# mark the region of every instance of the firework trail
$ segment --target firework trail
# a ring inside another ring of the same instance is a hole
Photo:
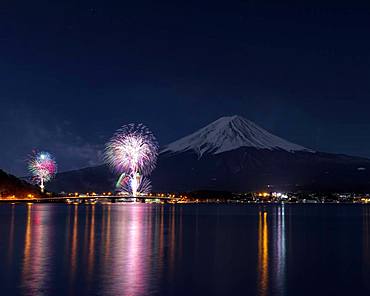
[[[152,188],[150,180],[146,177],[138,175],[135,177],[127,177],[123,179],[118,188],[119,190],[122,194],[130,196],[145,195],[150,193]]]
[[[143,178],[143,176],[147,176],[155,169],[158,152],[158,144],[152,132],[145,126],[141,124],[130,124],[122,127],[116,132],[110,141],[106,144],[105,155],[106,161],[120,176],[116,186],[127,192],[131,192],[135,197],[137,193],[142,193],[142,190],[147,191],[146,189],[149,188],[147,179]],[[126,190],[129,186],[131,190]]]
[[[57,165],[55,160],[51,154],[47,152],[38,152],[36,151],[32,153],[28,162],[28,168],[30,172],[33,177],[33,181],[38,184],[40,184],[41,191],[44,192],[44,184],[52,179],[55,175],[57,171]]]

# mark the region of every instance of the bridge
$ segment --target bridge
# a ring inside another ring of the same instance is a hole
[[[25,199],[17,198],[1,198],[0,203],[65,203],[72,202],[77,203],[75,202],[81,203],[90,202],[99,200],[108,200],[111,202],[115,202],[122,199],[136,199],[136,201],[157,200],[164,202],[170,202],[177,201],[177,198],[166,196],[135,196],[137,197],[132,196],[112,195],[101,195],[87,196],[58,196],[54,197],[34,198],[23,198]]]

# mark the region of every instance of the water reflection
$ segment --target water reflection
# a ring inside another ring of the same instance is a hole
[[[104,252],[104,261],[105,263],[110,254],[110,248],[111,230],[111,206],[109,205],[103,208],[104,212],[106,212],[106,215],[104,215],[105,219],[106,231],[103,232],[104,242],[104,248],[103,246]]]
[[[169,215],[169,260],[169,274],[172,275],[173,275],[175,263],[175,252],[176,242],[175,223],[175,207],[172,207],[172,208]]]
[[[283,296],[285,293],[285,289],[286,267],[286,241],[285,218],[285,206],[283,205],[277,209],[276,221],[276,231],[275,229],[276,237],[274,238],[275,244],[275,267],[274,273],[276,276],[276,280],[275,282],[276,288]]]
[[[161,275],[163,271],[164,250],[164,209],[162,206],[159,210],[159,218],[155,219],[160,223],[156,223],[155,226],[156,231],[154,232],[156,233],[155,238],[154,251],[155,249],[158,255],[157,257],[156,268],[158,270],[158,274]]]
[[[95,258],[95,205],[91,205],[91,211],[89,227],[89,237],[88,252],[87,250],[88,256],[88,263],[87,265],[88,275],[87,275],[90,282],[92,279],[94,266]]]
[[[338,294],[368,295],[370,268],[370,207],[356,205],[317,207],[294,205],[239,206],[231,205],[149,205],[145,204],[47,205],[0,206],[0,216],[3,235],[0,270],[3,295],[178,295],[263,295],[312,295],[315,287],[311,285],[302,290],[301,286],[314,282],[324,289],[317,294],[329,291]],[[333,231],[329,236],[316,233],[330,220],[330,225],[337,226],[341,231]],[[323,255],[314,252],[307,257],[303,256],[319,245]]]
[[[363,244],[362,248],[363,252],[362,256],[363,270],[362,274],[363,276],[363,282],[367,289],[370,289],[370,285],[368,279],[369,274],[370,276],[370,237],[369,233],[370,229],[370,208],[366,207],[364,208],[363,209],[363,216],[362,220],[363,224],[363,232],[362,234]]]
[[[151,220],[145,208],[138,206],[132,205],[115,213],[113,227],[110,226],[110,210],[108,210],[108,215],[106,237],[111,236],[110,244],[106,239],[105,248],[101,251],[104,253],[109,252],[111,255],[104,265],[104,289],[108,295],[143,295],[147,293],[148,273],[148,262],[150,258],[151,251],[148,239],[148,224]],[[118,216],[121,212],[122,216]]]
[[[278,207],[264,211],[259,211],[258,226],[258,287],[259,295],[277,294],[281,295],[285,295],[286,269],[286,237],[285,214],[285,206],[282,205]]]
[[[269,258],[268,249],[268,230],[267,213],[265,210],[264,212],[260,211],[259,213],[258,230],[258,289],[261,296],[267,295],[268,291],[268,282],[269,278],[268,273],[268,262]]]
[[[12,205],[11,210],[11,214],[10,225],[9,234],[8,253],[8,257],[7,255],[8,261],[8,267],[10,267],[13,260],[14,239],[14,218],[15,220],[14,213],[14,205]]]
[[[182,220],[183,216],[181,207],[152,207],[135,203],[132,205],[71,205],[66,212],[66,219],[62,229],[67,241],[60,253],[64,257],[66,280],[70,283],[66,286],[67,294],[78,295],[81,290],[93,293],[97,289],[104,291],[104,295],[136,295],[155,294],[163,282],[167,282],[166,291],[170,294],[175,291],[174,283],[179,280],[176,275],[184,251],[189,254],[190,250],[183,247]],[[258,212],[258,246],[257,289],[260,296],[272,293],[285,294],[286,264],[286,239],[285,208],[283,206]],[[22,286],[26,294],[40,293],[47,288],[51,270],[49,262],[51,254],[49,226],[46,222],[50,211],[34,211],[35,206],[29,205],[27,209],[26,225],[24,235],[24,243],[22,271]],[[204,229],[200,227],[198,209],[193,219],[195,230],[190,233],[195,236],[194,241],[189,241],[191,245],[201,243]],[[368,229],[368,220],[364,220],[364,250],[369,247],[369,241],[365,235]],[[14,215],[12,217],[9,233],[14,231]],[[194,255],[197,261],[201,260],[196,251]],[[220,257],[220,267],[225,262]],[[207,248],[217,248],[217,245],[211,245]],[[217,253],[216,249],[208,252]],[[231,253],[229,259],[234,259]],[[11,238],[8,244],[12,244]]]
[[[70,255],[70,274],[69,272],[70,278],[70,287],[74,287],[73,286],[75,280],[75,276],[77,271],[77,254],[78,234],[78,205],[75,205],[73,211],[72,235],[71,238],[71,248],[69,253]]]
[[[144,220],[144,208],[131,207],[129,211],[129,217],[130,223],[125,223],[124,228],[126,232],[119,229],[124,253],[120,252],[118,247],[116,250],[118,253],[116,257],[120,257],[125,264],[123,265],[123,269],[118,269],[118,273],[122,275],[124,280],[126,294],[131,295],[144,295],[146,292],[146,283],[147,279],[145,278],[146,272],[146,265],[148,256],[150,256],[150,244],[147,244],[146,238],[147,234],[145,227],[147,221]]]
[[[50,241],[50,236],[49,227],[47,223],[48,215],[48,211],[41,211],[36,209],[34,210],[32,205],[28,205],[27,210],[27,215],[25,237],[23,262],[22,267],[22,286],[23,290],[22,294],[27,295],[36,295],[41,293],[45,290],[49,288],[48,283],[48,276],[51,272],[51,266],[50,259],[52,255],[50,246],[47,245]]]

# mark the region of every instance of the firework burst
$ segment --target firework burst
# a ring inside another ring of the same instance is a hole
[[[141,189],[148,188],[146,179],[142,176],[147,176],[155,169],[158,152],[158,144],[152,132],[145,126],[141,124],[130,124],[122,127],[116,132],[110,141],[106,144],[105,157],[107,162],[117,173],[121,174],[120,178],[117,184],[121,186],[121,181],[125,181],[125,185],[124,188],[130,187],[131,189],[125,191],[130,192],[135,196],[137,192],[142,192]]]
[[[34,152],[31,156],[28,163],[28,168],[33,177],[34,182],[40,185],[42,192],[44,189],[44,183],[50,181],[55,175],[57,171],[57,165],[55,160],[51,154],[47,152]]]
[[[113,168],[120,174],[124,172],[128,174],[138,172],[143,175],[149,175],[155,167],[158,151],[158,144],[153,134],[142,124],[134,125],[136,124],[130,124],[124,126],[117,131],[109,142],[107,143],[105,152],[106,160],[110,165]]]
[[[150,180],[146,177],[138,175],[137,175],[133,177],[131,176],[127,176],[121,180],[120,184],[117,188],[120,192],[121,194],[130,196],[145,195],[150,193],[152,188]]]

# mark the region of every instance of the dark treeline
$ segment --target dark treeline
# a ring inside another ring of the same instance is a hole
[[[42,195],[38,187],[32,185],[25,181],[21,180],[20,179],[1,170],[0,171],[0,198],[3,197],[15,196],[21,198],[27,197],[28,194],[31,194],[36,197],[41,197]]]

